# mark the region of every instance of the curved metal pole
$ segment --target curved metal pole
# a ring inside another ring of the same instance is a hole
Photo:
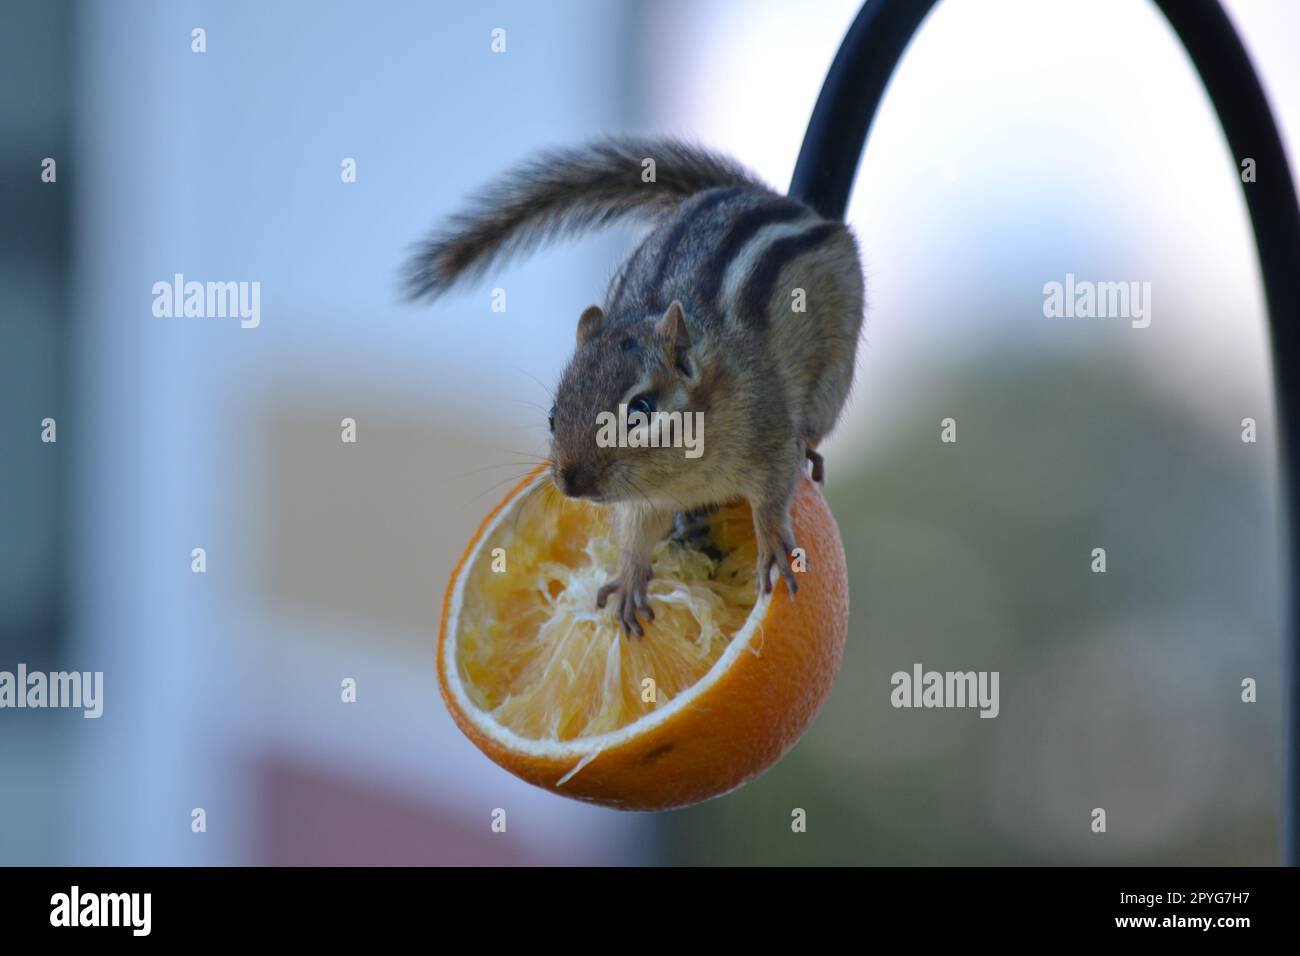
[[[1300,208],[1278,131],[1250,59],[1218,0],[1154,0],[1176,33],[1195,66],[1215,108],[1236,165],[1246,158],[1255,159],[1257,182],[1242,183],[1255,237],[1269,316],[1279,432],[1285,526],[1287,531],[1284,624],[1287,652],[1284,694],[1286,764],[1283,797],[1283,862],[1300,866],[1300,645],[1296,603],[1300,569],[1300,397]],[[868,133],[888,82],[904,50],[937,0],[867,0],[850,28],[832,64],[815,107],[793,175],[790,192],[829,218],[842,219]]]

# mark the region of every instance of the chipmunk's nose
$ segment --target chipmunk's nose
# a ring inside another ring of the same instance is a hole
[[[576,498],[594,496],[595,486],[591,473],[580,465],[564,465],[559,472],[561,490],[565,495]]]

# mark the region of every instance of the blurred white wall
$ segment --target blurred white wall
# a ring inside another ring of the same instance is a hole
[[[492,807],[514,810],[510,836],[536,856],[580,862],[638,858],[641,820],[552,798],[497,769],[459,736],[438,697],[433,668],[436,613],[446,575],[492,498],[472,499],[485,482],[457,482],[486,447],[519,445],[519,426],[545,421],[543,413],[510,400],[543,400],[534,380],[554,374],[572,338],[569,326],[603,283],[613,253],[593,242],[503,273],[487,286],[428,309],[398,302],[398,273],[411,245],[494,173],[544,145],[570,142],[624,121],[626,9],[593,0],[557,4],[318,4],[132,3],[81,7],[78,154],[68,168],[80,205],[76,368],[85,451],[78,468],[77,660],[106,672],[106,716],[77,733],[78,790],[95,797],[79,806],[74,834],[49,863],[234,863],[257,859],[257,798],[248,765],[260,759],[305,761],[429,803],[486,833]],[[335,475],[301,468],[302,485],[284,488],[280,447],[302,433],[319,437],[326,450],[368,454],[394,422],[444,452],[410,475],[377,474],[368,486],[338,486]],[[234,320],[154,317],[150,286],[179,272],[189,279],[261,282],[261,325],[243,330]],[[431,502],[423,524],[410,514],[361,543],[328,537],[336,553],[312,554],[277,514],[312,493],[323,511],[297,515],[311,532],[386,497]],[[366,569],[330,595],[277,594],[278,559],[320,562],[324,572],[346,559]],[[420,610],[393,624],[366,596],[397,579],[413,582],[399,598]],[[359,445],[340,446],[339,421],[358,419]],[[508,289],[508,313],[489,311],[490,286]],[[358,680],[358,704],[340,704],[340,679]],[[189,832],[193,807],[207,810],[208,834]],[[207,573],[190,573],[194,547],[207,549]],[[344,157],[357,161],[357,183],[340,182]],[[206,29],[206,54],[190,50],[194,27]],[[507,29],[504,55],[489,48],[495,27]],[[400,547],[420,548],[414,573]],[[321,502],[318,485],[339,497]]]

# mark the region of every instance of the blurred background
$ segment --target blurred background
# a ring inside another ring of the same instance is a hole
[[[459,735],[438,698],[432,655],[443,585],[466,540],[529,454],[545,451],[547,393],[570,349],[573,324],[637,237],[630,229],[548,251],[430,309],[398,301],[397,272],[412,243],[491,176],[540,149],[617,131],[680,133],[734,154],[784,189],[823,76],[856,9],[855,0],[685,2],[55,2],[0,6],[0,281],[0,669],[104,671],[104,717],[57,710],[0,712],[0,864],[571,863],[1278,863],[1282,706],[1277,462],[1265,309],[1237,168],[1188,61],[1152,5],[1138,0],[946,0],[929,19],[895,75],[860,168],[849,218],[865,252],[870,306],[853,403],[826,451],[829,496],[848,552],[853,605],[840,681],[811,731],[776,768],[733,795],[668,815],[626,815],[558,799],[506,775]],[[1285,0],[1226,2],[1260,71],[1294,162],[1300,118],[1300,7]],[[919,662],[932,669],[1001,671],[1001,714],[891,708],[889,675]],[[1152,323],[1043,317],[1043,286],[1065,278],[1152,282]],[[154,317],[152,285],[178,273],[197,281],[260,281],[262,322]],[[1107,808],[1108,833],[1090,832],[1091,808]],[[489,831],[495,807],[509,810],[508,834]],[[357,444],[339,442],[342,418],[357,421]],[[808,833],[791,833],[792,808],[807,810]],[[957,444],[938,441],[945,417],[957,420]],[[57,420],[57,444],[39,440],[45,417]],[[1241,702],[1245,677],[1258,681],[1258,703]],[[491,311],[493,286],[507,290],[507,312]],[[41,182],[43,158],[57,159],[57,182]],[[1242,442],[1242,419],[1258,421],[1258,442]],[[351,677],[358,702],[341,704],[340,681]],[[208,571],[191,573],[191,550],[203,547]],[[1096,547],[1107,549],[1107,573],[1090,571]],[[191,832],[192,809],[206,810],[206,833]],[[191,52],[193,29],[206,31],[206,53]]]

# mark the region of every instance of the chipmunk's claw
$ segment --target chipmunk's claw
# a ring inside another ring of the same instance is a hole
[[[597,592],[596,605],[599,610],[604,608],[611,594],[618,592],[619,598],[615,610],[615,616],[623,628],[625,636],[630,637],[634,635],[639,638],[644,637],[644,628],[639,619],[642,615],[648,624],[654,620],[655,616],[649,604],[648,593],[649,575],[638,575],[625,579],[621,576],[612,580],[601,587]]]
[[[765,543],[760,543],[757,566],[758,570],[757,590],[760,596],[772,593],[774,587],[772,572],[773,567],[778,569],[791,597],[796,595],[798,586],[792,566],[790,555],[794,548],[792,543],[780,539],[774,548],[767,547]]]

